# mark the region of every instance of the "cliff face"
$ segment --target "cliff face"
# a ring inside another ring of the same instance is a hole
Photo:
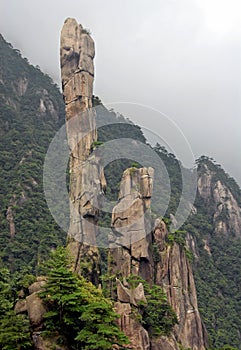
[[[109,251],[109,268],[110,274],[115,274],[119,277],[125,278],[131,275],[138,275],[151,285],[155,283],[163,288],[171,305],[177,316],[178,322],[172,335],[168,337],[159,337],[159,339],[151,339],[146,331],[131,315],[131,305],[136,306],[139,300],[145,301],[145,295],[141,284],[135,289],[129,289],[128,284],[124,285],[117,280],[117,301],[116,308],[122,317],[119,322],[123,331],[129,336],[132,329],[139,335],[130,340],[134,349],[178,349],[178,343],[181,343],[183,347],[195,350],[205,350],[207,343],[207,335],[203,327],[198,309],[196,292],[192,268],[185,254],[184,249],[175,243],[171,245],[167,243],[168,232],[165,223],[160,220],[156,220],[154,230],[151,231],[150,222],[148,217],[152,192],[153,168],[135,169],[131,168],[125,171],[123,175],[120,188],[119,201],[113,211],[112,218],[113,235],[111,239],[111,246],[116,246]]]
[[[99,267],[99,260],[98,249],[95,247],[96,241],[98,214],[98,194],[102,192],[105,186],[105,181],[101,167],[100,167],[98,158],[91,154],[94,142],[97,141],[97,135],[94,112],[91,108],[92,104],[94,69],[93,61],[95,53],[94,42],[88,33],[73,19],[68,18],[65,22],[61,34],[61,47],[60,51],[61,63],[61,69],[63,92],[66,109],[66,122],[68,141],[70,148],[70,160],[69,164],[70,176],[70,226],[68,234],[69,238],[69,248],[75,261],[75,270],[81,272],[81,259],[84,255],[89,265],[89,269],[85,273],[94,283],[98,283]]]
[[[124,278],[132,274],[140,276],[148,281],[152,279],[152,257],[149,249],[151,226],[149,214],[150,206],[150,201],[152,193],[152,185],[154,172],[152,168],[141,168],[143,169],[130,168],[125,171],[123,175],[120,187],[119,200],[118,204],[114,207],[112,215],[112,222],[113,234],[110,239],[110,247],[114,247],[110,252],[112,258],[109,260],[113,262],[110,267],[113,273],[120,272]]]
[[[185,254],[185,250],[176,243],[169,245],[166,242],[168,235],[165,223],[159,220],[156,220],[155,227],[153,234],[159,258],[156,257],[155,272],[156,283],[161,285],[164,289],[167,295],[168,299],[174,310],[178,319],[178,325],[175,326],[174,333],[177,340],[186,348],[190,348],[194,350],[204,350],[207,345],[207,334],[202,324],[201,318],[198,309],[196,289],[191,265]]]
[[[236,199],[233,195],[231,191],[216,175],[215,171],[213,171],[205,164],[203,164],[200,170],[200,175],[198,181],[198,194],[211,209],[212,217],[215,233],[217,234],[226,236],[231,234],[237,237],[241,237],[241,209]]]

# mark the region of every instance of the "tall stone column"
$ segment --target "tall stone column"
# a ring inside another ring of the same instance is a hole
[[[86,30],[74,19],[68,18],[65,22],[61,34],[60,56],[63,93],[66,110],[66,125],[68,141],[70,149],[69,172],[70,170],[70,223],[68,235],[68,247],[74,259],[74,269],[87,277],[94,283],[98,283],[99,267],[99,256],[96,241],[98,214],[98,196],[103,190],[105,186],[105,179],[98,159],[92,152],[94,142],[97,141],[97,133],[95,121],[95,114],[92,108],[93,82],[94,80],[94,66],[93,61],[95,53],[94,41]]]

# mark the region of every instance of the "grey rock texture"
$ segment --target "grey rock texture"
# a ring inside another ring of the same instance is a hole
[[[94,111],[91,109],[92,103],[94,72],[94,66],[93,61],[95,54],[94,42],[90,36],[76,20],[69,18],[65,21],[61,34],[60,55],[63,92],[65,102],[67,135],[70,149],[70,160],[69,164],[70,174],[70,225],[68,234],[69,242],[69,249],[74,259],[74,269],[80,273],[84,273],[80,263],[83,256],[90,262],[89,273],[84,275],[97,285],[100,272],[98,258],[98,249],[96,246],[97,224],[99,211],[98,208],[98,195],[104,191],[106,185],[104,175],[98,158],[92,154],[93,143],[97,140],[97,135]]]
[[[210,170],[207,165],[204,165],[204,170],[199,177],[198,182],[198,193],[202,199],[204,199],[209,206],[213,216],[213,221],[215,228],[215,233],[221,235],[227,236],[231,234],[237,237],[241,237],[241,209],[229,188],[225,185],[219,180],[215,179],[215,173]]]
[[[152,189],[152,185],[154,173],[152,168],[129,168],[123,174],[120,187],[119,200],[118,204],[114,207],[112,215],[112,226],[113,234],[111,238],[110,249],[111,260],[115,263],[109,267],[113,273],[119,272],[123,277],[127,277],[131,274],[138,275],[148,280],[152,279],[152,257],[149,248],[151,228],[151,224],[149,214]]]
[[[120,187],[119,202],[113,210],[112,219],[112,226],[113,232],[110,239],[109,260],[109,270],[111,274],[115,274],[123,278],[123,285],[117,278],[117,308],[121,315],[120,324],[122,330],[130,336],[132,349],[161,349],[178,350],[178,342],[185,348],[190,348],[194,350],[205,350],[207,346],[207,335],[202,323],[198,309],[196,289],[191,265],[185,254],[184,249],[175,243],[171,245],[167,243],[168,232],[165,224],[160,218],[155,221],[154,230],[150,229],[149,213],[152,190],[153,168],[136,169],[132,168],[126,170],[123,175]],[[129,275],[136,275],[141,277],[151,284],[154,282],[163,288],[169,301],[177,315],[180,324],[175,326],[172,334],[168,337],[163,336],[156,339],[149,339],[143,328],[135,318],[135,324],[130,324],[130,309],[134,310],[138,303],[136,298],[138,294],[141,300],[145,301],[145,294],[130,288],[124,281]],[[195,247],[195,243],[189,236],[187,242],[190,247]],[[153,246],[155,246],[155,262],[153,258]],[[137,337],[133,338],[132,332],[136,332]]]
[[[155,267],[156,276],[155,277],[156,283],[163,287],[166,293],[169,302],[172,306],[177,316],[179,323],[175,327],[174,331],[175,337],[185,348],[190,348],[193,350],[205,350],[207,343],[207,335],[202,323],[198,309],[196,289],[191,265],[185,254],[184,250],[177,244],[169,245],[165,244],[165,239],[168,235],[165,223],[160,220],[156,220],[153,234],[159,253],[160,258]]]
[[[130,341],[130,344],[126,346],[126,348],[136,350],[150,350],[150,342],[148,333],[140,324],[135,318],[132,312],[132,311],[131,307],[129,303],[123,303],[117,302],[115,305],[115,312],[116,312],[121,316],[117,321],[120,327],[123,331],[128,337]]]

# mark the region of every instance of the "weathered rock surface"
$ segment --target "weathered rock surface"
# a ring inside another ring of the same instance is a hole
[[[155,265],[155,279],[156,283],[162,286],[166,292],[168,299],[176,314],[179,322],[175,327],[174,333],[177,340],[186,348],[190,348],[193,350],[205,350],[207,345],[207,335],[204,329],[198,309],[196,289],[191,265],[186,256],[183,248],[175,243],[172,246],[165,243],[165,239],[168,234],[165,223],[160,220],[156,220],[153,234],[160,260],[159,258]]]
[[[35,282],[31,285],[30,285],[28,289],[30,294],[32,294],[36,292],[39,292],[44,286],[46,282],[46,280],[40,280]]]
[[[129,168],[123,174],[120,189],[118,204],[114,207],[112,215],[112,229],[113,233],[110,239],[109,262],[109,272],[125,278],[133,274],[141,277],[151,282],[152,276],[152,257],[149,248],[151,228],[149,214],[153,177],[154,173],[152,168]],[[116,310],[121,316],[118,322],[122,331],[129,337],[130,343],[127,347],[131,349],[146,350],[150,349],[150,342],[148,333],[142,326],[132,313],[131,305],[135,307],[141,301],[146,303],[143,285],[141,283],[134,289],[123,285],[117,278],[117,297]]]
[[[151,349],[154,350],[178,350],[180,349],[176,340],[174,336],[172,335],[169,337],[162,336],[157,338],[159,339],[155,339],[151,341]]]
[[[96,243],[97,228],[97,224],[99,212],[98,207],[98,197],[104,190],[106,185],[102,167],[100,165],[99,159],[92,152],[93,144],[97,139],[97,135],[95,119],[95,115],[92,109],[92,103],[94,72],[93,60],[95,55],[94,41],[91,37],[75,19],[68,18],[65,22],[61,34],[61,44],[60,53],[62,82],[66,111],[66,124],[68,140],[70,151],[70,225],[68,234],[69,238],[69,248],[75,261],[74,267],[76,271],[84,273],[80,263],[82,257],[84,256],[90,263],[91,276],[87,275],[93,283],[97,283],[100,272],[98,260],[98,249],[94,247]]]
[[[154,282],[162,286],[166,292],[168,299],[178,316],[179,323],[170,337],[160,337],[151,343],[148,333],[138,321],[132,310],[137,310],[138,301],[146,302],[142,283],[135,290],[117,280],[117,301],[114,308],[121,316],[118,321],[121,328],[129,338],[131,342],[126,348],[141,350],[157,349],[178,350],[178,341],[184,347],[196,350],[204,350],[206,343],[205,335],[198,310],[195,286],[191,267],[182,248],[175,244],[171,246],[166,244],[167,231],[164,222],[157,221],[153,232],[149,213],[153,186],[153,168],[130,168],[124,172],[120,187],[119,200],[112,213],[112,233],[109,238],[110,247],[109,252],[109,273],[123,278],[133,275],[140,276],[151,284]],[[98,283],[99,267],[99,250],[95,247],[97,231],[99,195],[104,191],[106,185],[102,169],[98,157],[92,153],[93,146],[97,139],[95,116],[91,108],[92,104],[94,70],[93,61],[95,53],[93,40],[74,19],[66,19],[61,35],[61,68],[63,92],[66,109],[67,132],[70,151],[70,226],[68,234],[69,239],[68,248],[75,259],[74,269],[80,273],[87,275],[94,283]],[[209,179],[203,179],[203,195],[209,197]],[[153,242],[156,248],[155,253],[160,257],[153,262]]]
[[[59,350],[68,350],[68,348],[62,345],[58,345],[58,335],[54,337],[50,338],[43,337],[42,334],[44,323],[44,319],[43,317],[47,310],[45,306],[39,296],[39,292],[43,289],[46,282],[46,276],[39,276],[36,282],[29,286],[28,289],[27,295],[25,299],[19,299],[16,304],[14,309],[17,314],[23,313],[27,314],[30,322],[31,330],[31,335],[33,343],[34,350],[48,350],[52,348]],[[22,290],[20,297],[23,298],[24,294]]]
[[[215,173],[210,170],[206,164],[204,164],[201,175],[199,176],[198,183],[198,193],[203,200],[209,205],[213,216],[213,221],[215,228],[215,233],[226,236],[231,234],[238,237],[241,237],[241,209],[238,204],[236,200],[228,187],[219,180],[215,179]]]
[[[26,300],[27,311],[31,326],[36,329],[40,328],[41,330],[43,320],[43,316],[46,311],[46,310],[41,299],[39,298],[38,293],[35,292],[27,297]]]
[[[141,283],[135,288],[133,288],[131,289],[124,286],[119,279],[116,280],[117,290],[117,297],[120,302],[129,303],[137,307],[138,303],[143,302],[145,305],[147,302],[144,292],[143,284]]]
[[[123,303],[117,302],[115,305],[115,311],[121,316],[117,321],[120,327],[123,331],[128,337],[131,343],[127,345],[126,348],[130,349],[141,350],[149,350],[150,348],[150,344],[148,332],[145,330],[135,318],[135,316],[133,315],[131,307],[129,303]]]
[[[166,293],[169,302],[172,306],[178,318],[179,323],[174,327],[173,334],[169,337],[162,336],[157,339],[148,340],[148,334],[139,323],[138,330],[130,323],[129,316],[130,305],[137,306],[136,290],[129,287],[127,282],[122,284],[117,278],[117,291],[118,309],[122,315],[120,325],[122,330],[131,337],[131,346],[136,349],[153,349],[178,350],[178,342],[185,348],[190,348],[194,350],[205,350],[207,344],[206,333],[203,327],[198,309],[195,285],[191,266],[185,254],[184,249],[175,243],[173,245],[167,244],[167,237],[168,233],[165,223],[159,219],[155,221],[155,228],[151,231],[148,218],[152,189],[153,169],[149,168],[136,169],[132,168],[125,171],[123,175],[120,188],[119,201],[113,211],[112,218],[113,233],[110,240],[109,261],[109,269],[110,273],[124,278],[133,275],[140,276],[151,284],[154,283],[161,286]],[[195,242],[188,236],[188,245],[195,248]],[[146,300],[144,291],[139,290],[142,301]],[[134,338],[132,332],[136,332],[138,336]],[[153,260],[153,253],[156,258]]]
[[[131,274],[138,275],[148,280],[152,279],[152,271],[151,267],[152,257],[149,249],[151,226],[149,215],[150,202],[152,191],[152,185],[154,172],[152,168],[131,168],[124,171],[120,187],[119,200],[118,204],[114,207],[112,215],[112,226],[113,234],[111,238],[110,249],[111,261],[115,262],[110,268],[113,273],[119,272],[122,277],[127,277]]]
[[[22,313],[26,313],[27,311],[27,305],[26,300],[18,300],[14,308],[15,312],[18,314]]]
[[[6,213],[6,218],[9,224],[9,228],[11,240],[12,239],[15,237],[16,230],[15,228],[14,217],[14,213],[11,206],[9,206]]]

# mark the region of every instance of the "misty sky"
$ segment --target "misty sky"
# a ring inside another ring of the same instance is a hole
[[[73,17],[85,27],[90,29],[96,44],[96,54],[95,63],[96,73],[94,93],[100,97],[104,103],[119,102],[127,102],[147,105],[163,113],[176,123],[189,142],[196,158],[203,154],[214,157],[241,185],[241,165],[240,161],[241,141],[240,137],[241,127],[241,0],[120,0],[69,1],[45,0],[40,1],[20,0],[0,0],[0,30],[6,40],[12,43],[32,64],[37,65],[57,82],[60,82],[59,55],[59,35],[65,18]],[[149,112],[147,108],[143,113],[136,114],[128,111],[129,117],[139,124],[159,134],[165,140],[165,134],[161,115]],[[125,113],[120,104],[116,110]]]

